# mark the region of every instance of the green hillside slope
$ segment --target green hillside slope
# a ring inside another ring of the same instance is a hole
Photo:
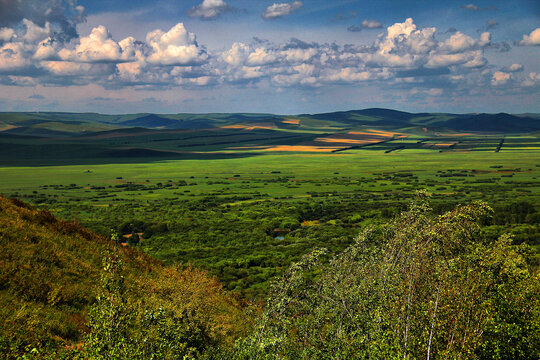
[[[177,322],[171,334],[178,345],[183,344],[184,353],[202,351],[210,345],[230,342],[244,322],[234,300],[225,293],[219,283],[200,271],[175,267],[166,267],[160,262],[130,248],[116,248],[109,239],[97,235],[72,222],[57,220],[49,211],[37,210],[19,201],[0,196],[0,353],[4,359],[15,359],[30,352],[49,355],[54,358],[85,347],[85,339],[96,339],[103,319],[96,315],[103,314],[103,300],[120,298],[124,316],[115,320],[115,325],[123,326],[115,336],[119,339],[120,331],[130,331],[123,338],[155,340],[160,343],[159,323],[145,323],[144,316],[158,311]],[[111,276],[122,283],[122,289],[110,290]],[[104,268],[110,268],[112,263],[119,270],[112,273],[103,272],[105,254],[109,254]],[[88,338],[87,333],[91,327],[95,333]],[[93,316],[89,324],[89,310]],[[135,349],[132,344],[125,349]],[[181,355],[182,350],[175,349]]]

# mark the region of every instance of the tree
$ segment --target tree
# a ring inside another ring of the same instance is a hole
[[[102,360],[121,360],[181,359],[185,360],[202,358],[208,350],[222,340],[219,327],[227,324],[225,319],[231,316],[230,311],[234,310],[214,280],[199,272],[174,268],[163,269],[163,273],[158,278],[148,279],[149,284],[143,284],[155,289],[156,294],[141,293],[140,284],[132,284],[133,279],[126,281],[121,251],[116,244],[118,235],[114,234],[104,257],[100,287],[95,303],[89,311],[89,332],[86,338],[82,352],[83,358]],[[206,304],[201,304],[199,298],[204,292]],[[193,285],[198,286],[197,290],[189,288]],[[220,319],[214,313],[220,311]],[[179,298],[182,293],[186,298]]]
[[[522,248],[512,246],[510,237],[505,235],[493,242],[482,238],[477,222],[492,211],[483,201],[461,206],[439,216],[432,215],[426,192],[420,192],[408,209],[386,225],[366,230],[355,239],[355,243],[344,251],[325,261],[325,250],[315,250],[291,267],[280,280],[273,284],[270,298],[252,335],[238,342],[232,359],[288,359],[453,358],[457,359],[474,358],[538,358],[540,346],[539,276],[528,267]]]
[[[90,330],[85,343],[85,355],[93,359],[119,359],[128,358],[130,346],[129,330],[134,318],[134,314],[128,305],[123,270],[123,264],[118,252],[116,246],[111,245],[104,257],[101,278],[101,286],[95,303],[89,311],[89,326]],[[116,244],[118,240],[118,234],[113,234],[112,241]]]

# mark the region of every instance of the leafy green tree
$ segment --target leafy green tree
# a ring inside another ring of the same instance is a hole
[[[87,356],[94,359],[116,359],[127,358],[130,354],[130,340],[129,331],[134,319],[134,314],[128,303],[126,292],[125,281],[123,273],[123,264],[120,258],[116,247],[112,247],[107,250],[104,258],[101,279],[101,288],[97,296],[96,303],[89,311],[89,326],[90,330],[85,343],[85,351]],[[118,240],[118,234],[113,234],[112,241],[116,243]]]
[[[408,209],[387,225],[369,229],[361,234],[349,248],[326,261],[323,250],[315,250],[293,265],[280,280],[273,284],[270,299],[252,335],[237,342],[235,352],[229,356],[235,359],[319,359],[442,358],[465,359],[473,358],[526,359],[538,358],[540,346],[539,285],[538,276],[527,264],[523,249],[512,246],[510,236],[503,236],[494,242],[481,237],[478,221],[492,212],[485,203],[479,202],[457,208],[438,216],[432,215],[426,192],[420,192]]]
[[[200,358],[208,348],[216,344],[216,339],[211,336],[209,326],[200,319],[197,308],[185,308],[180,311],[174,308],[174,304],[155,297],[149,296],[136,300],[127,288],[122,261],[117,247],[111,244],[104,257],[100,288],[95,305],[89,311],[89,325],[90,330],[86,339],[82,353],[83,357],[100,360],[125,359],[138,359],[142,360],[153,359],[193,359]],[[118,235],[114,234],[112,238],[112,243],[116,243]]]

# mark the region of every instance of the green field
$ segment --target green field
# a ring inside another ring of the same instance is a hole
[[[269,280],[278,275],[292,262],[315,247],[325,247],[336,253],[349,245],[354,237],[367,226],[384,223],[403,211],[418,190],[425,189],[432,193],[432,207],[439,214],[461,204],[483,199],[494,208],[493,217],[483,220],[483,231],[492,240],[504,232],[512,232],[516,244],[525,243],[540,251],[540,181],[540,124],[536,115],[482,114],[416,114],[384,109],[367,109],[323,114],[306,114],[290,116],[266,114],[139,114],[115,115],[60,113],[0,113],[0,192],[50,210],[64,219],[74,220],[102,234],[120,232],[128,243],[167,263],[191,264],[208,270],[222,281],[227,289],[239,292],[248,298],[260,298],[266,294]]]
[[[508,231],[513,233],[515,242],[539,246],[540,192],[539,143],[535,137],[517,137],[505,141],[505,151],[441,151],[430,149],[402,149],[388,153],[372,147],[335,153],[269,153],[234,159],[172,160],[110,164],[0,168],[0,192],[47,208],[65,219],[75,219],[98,232],[107,233],[112,229],[125,235],[138,234],[142,239],[138,245],[146,252],[167,262],[191,263],[209,270],[223,281],[228,289],[241,292],[248,297],[258,297],[266,291],[269,279],[280,273],[291,262],[314,247],[321,246],[336,251],[343,249],[367,225],[383,222],[401,212],[418,189],[427,189],[433,194],[432,205],[437,213],[475,200],[484,200],[496,210],[493,218],[485,222],[484,231],[493,237]],[[531,143],[525,148],[507,144]]]

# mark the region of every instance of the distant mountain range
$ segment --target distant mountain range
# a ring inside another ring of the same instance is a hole
[[[417,127],[437,131],[459,131],[497,133],[526,133],[540,130],[540,114],[526,114],[514,115],[505,113],[493,114],[412,113],[380,108],[369,108],[369,109],[313,114],[287,115],[241,113],[179,114],[142,114],[108,115],[92,113],[23,112],[19,113],[0,113],[0,132],[7,134],[50,137],[72,136],[78,133],[89,133],[126,128],[139,127],[150,129],[204,129],[245,124],[255,126],[262,124],[267,127],[290,127],[290,119],[300,119],[304,125],[325,125],[329,127],[353,128],[361,126],[366,126],[398,131]]]
[[[40,112],[0,113],[0,166],[22,166],[70,164],[92,164],[118,162],[144,162],[177,159],[216,159],[261,156],[268,153],[307,152],[339,152],[362,149],[381,152],[386,154],[411,150],[454,151],[504,151],[514,148],[534,148],[540,133],[540,114],[477,114],[411,113],[387,109],[371,108],[367,109],[314,114],[285,115],[242,113],[174,114],[141,114],[107,115],[92,113],[47,113]]]

